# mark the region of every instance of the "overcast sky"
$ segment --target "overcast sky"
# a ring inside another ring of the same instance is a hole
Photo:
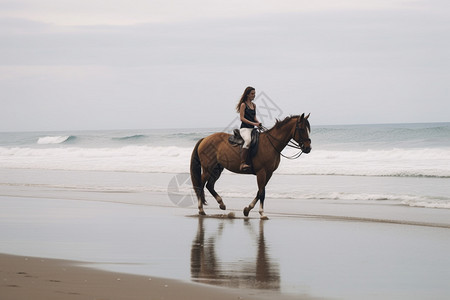
[[[250,85],[275,103],[282,117],[292,114],[311,113],[310,122],[315,125],[422,122],[450,122],[450,6],[448,0],[295,0],[291,1],[273,0],[246,1],[174,0],[0,0],[0,131],[95,129],[127,129],[201,127],[223,127],[236,117],[235,106],[246,86]]]

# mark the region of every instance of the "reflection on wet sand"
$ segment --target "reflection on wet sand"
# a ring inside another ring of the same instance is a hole
[[[222,286],[261,289],[280,290],[280,277],[278,264],[271,262],[267,249],[264,236],[264,221],[253,222],[245,220],[207,219],[203,217],[199,217],[197,234],[192,243],[191,254],[191,277],[194,281]],[[250,247],[242,246],[241,240],[249,237],[253,239]],[[236,237],[230,239],[226,237],[227,230]],[[255,230],[254,225],[259,223],[259,230]],[[233,232],[236,226],[238,230],[236,233]],[[224,242],[226,246],[221,247]]]

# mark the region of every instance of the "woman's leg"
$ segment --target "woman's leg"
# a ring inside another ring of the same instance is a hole
[[[251,141],[251,135],[252,129],[250,128],[241,128],[240,131],[241,136],[244,140],[244,143],[241,150],[241,161],[240,170],[243,171],[248,170],[250,167],[246,162],[248,155],[250,145]]]

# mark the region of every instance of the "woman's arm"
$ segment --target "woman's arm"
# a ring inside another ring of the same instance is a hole
[[[257,119],[257,117],[255,113],[255,119],[254,117],[256,124],[255,126],[259,126],[263,124]],[[253,103],[255,111],[256,112],[256,105]]]

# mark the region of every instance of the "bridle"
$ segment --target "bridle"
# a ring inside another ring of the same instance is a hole
[[[275,151],[285,158],[293,160],[299,158],[302,154],[303,152],[302,147],[304,144],[304,142],[311,142],[311,138],[303,138],[301,134],[299,133],[300,138],[300,142],[295,141],[295,136],[297,132],[301,129],[299,125],[299,122],[297,120],[294,133],[292,137],[289,141],[286,146],[299,150],[301,150],[299,152],[291,156],[287,156],[281,153],[281,151],[278,151],[276,147],[273,143],[271,139],[273,139],[279,142],[281,142],[279,139],[271,135],[269,130],[266,127],[262,126],[263,131],[267,134],[269,138],[268,139]]]

